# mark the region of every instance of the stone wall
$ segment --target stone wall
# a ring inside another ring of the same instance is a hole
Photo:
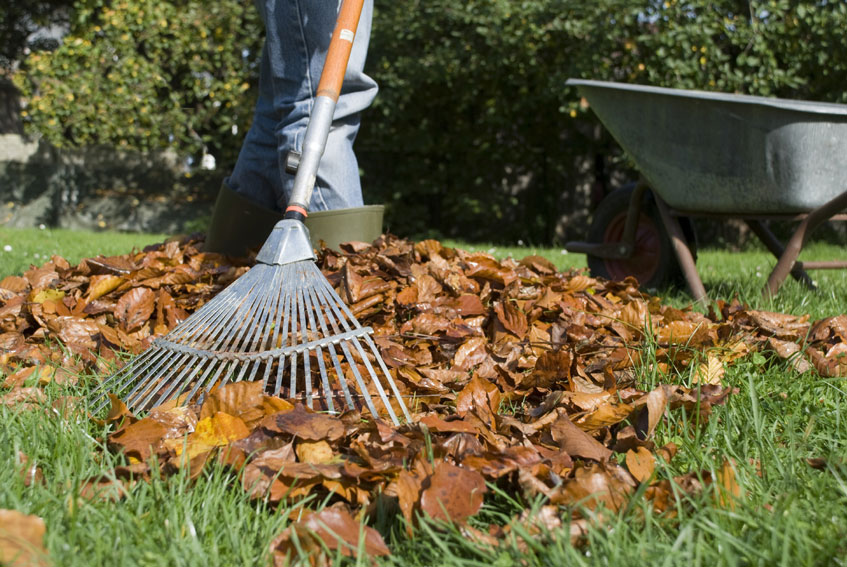
[[[18,134],[0,134],[0,225],[15,227],[44,226],[94,230],[101,229],[171,233],[178,233],[202,227],[203,219],[210,215],[221,179],[219,171],[188,173],[171,152],[154,153],[122,152],[111,148],[57,149],[42,141],[28,140]]]

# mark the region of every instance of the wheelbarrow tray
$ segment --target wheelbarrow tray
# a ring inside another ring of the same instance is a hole
[[[601,81],[570,79],[566,84],[577,88],[603,124],[629,156],[652,189],[672,208],[684,212],[742,215],[804,213],[819,207],[845,191],[847,179],[847,105],[802,101],[625,84]]]
[[[708,216],[744,219],[753,232],[778,259],[762,292],[766,295],[775,294],[788,274],[812,288],[813,282],[804,269],[847,269],[847,262],[841,260],[826,262],[799,262],[798,256],[812,231],[826,220],[847,220],[840,212],[847,208],[847,105],[655,87],[600,81],[571,79],[565,84],[575,86],[644,177],[631,201],[621,242],[574,242],[566,244],[566,249],[609,260],[632,258],[635,234],[641,207],[640,195],[648,188],[654,193],[655,202],[690,290],[699,301],[707,296],[678,218],[682,216]],[[769,218],[784,218],[801,222],[784,246],[761,220]]]

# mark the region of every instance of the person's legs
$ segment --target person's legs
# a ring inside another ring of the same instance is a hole
[[[285,155],[290,150],[301,150],[315,93],[337,15],[338,3],[315,0],[258,0],[257,4],[265,22],[267,36],[262,61],[259,95],[253,124],[247,135],[235,167],[227,183],[235,191],[268,208],[283,210],[293,187],[294,176],[284,172]],[[359,113],[371,103],[377,92],[376,83],[363,72],[371,26],[372,0],[366,0],[323,158],[321,162],[310,207],[313,211],[362,206],[362,200],[357,161],[352,146],[359,127]]]

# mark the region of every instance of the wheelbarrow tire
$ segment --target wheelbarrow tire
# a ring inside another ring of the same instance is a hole
[[[636,277],[642,289],[661,289],[674,285],[685,285],[684,273],[675,255],[671,239],[662,222],[661,217],[651,192],[647,190],[644,195],[635,240],[635,249],[631,258],[623,259],[606,259],[591,255],[587,255],[587,262],[592,275],[614,280],[621,280],[628,276]],[[588,233],[588,242],[609,244],[621,241],[632,194],[635,189],[635,183],[612,192],[600,203],[595,212]],[[696,259],[696,235],[690,218],[680,216],[679,221],[692,255]]]

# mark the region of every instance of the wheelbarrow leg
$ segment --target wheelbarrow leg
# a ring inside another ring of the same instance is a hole
[[[785,253],[785,247],[773,233],[761,220],[755,219],[744,219],[746,224],[772,254],[778,259]],[[803,269],[802,264],[798,262],[791,269],[790,273],[793,278],[804,285],[811,290],[817,289],[808,273]]]
[[[664,225],[671,239],[673,247],[689,288],[696,301],[706,304],[708,299],[705,289],[696,267],[695,261],[692,255],[681,227],[677,218],[671,214],[669,208],[659,195],[654,192],[654,199],[661,216]]]
[[[824,222],[847,207],[847,190],[841,194],[808,214],[800,224],[791,237],[784,251],[770,275],[762,293],[764,297],[775,295],[784,280],[794,267],[797,259],[807,239],[808,235]]]

